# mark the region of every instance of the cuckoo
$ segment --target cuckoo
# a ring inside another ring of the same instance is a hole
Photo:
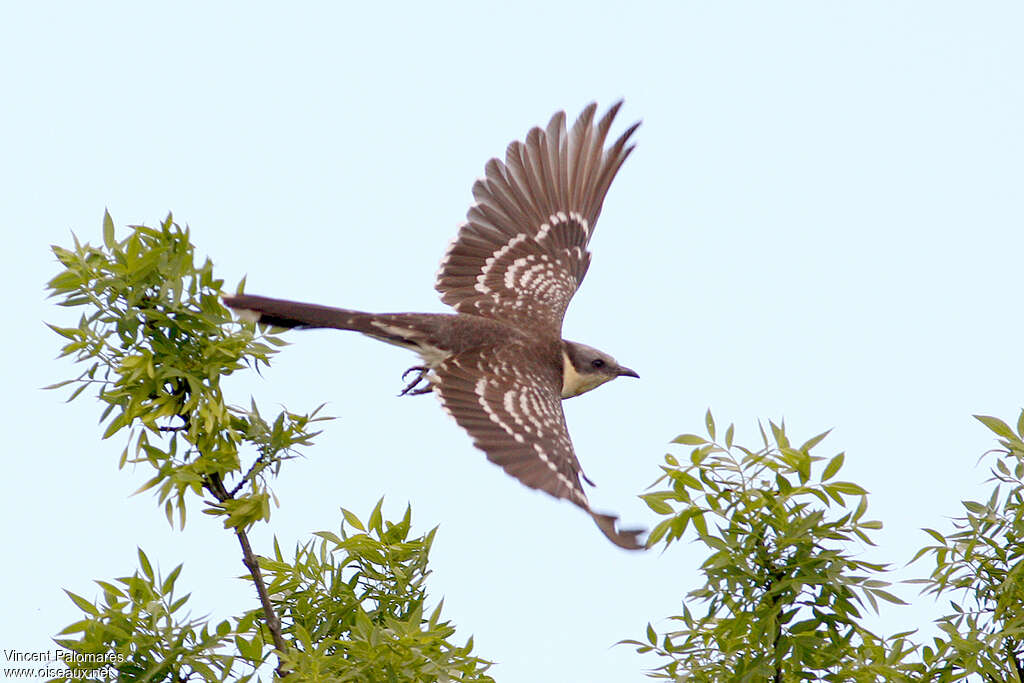
[[[641,549],[640,530],[620,529],[616,516],[592,510],[581,481],[593,485],[582,471],[568,432],[560,401],[579,395],[619,376],[638,377],[637,373],[595,348],[561,338],[563,317],[588,268],[591,258],[587,248],[611,182],[633,149],[630,139],[640,124],[634,124],[606,147],[609,132],[622,101],[597,118],[595,103],[587,106],[569,130],[564,112],[556,113],[545,128],[533,128],[524,139],[509,144],[504,161],[493,159],[485,165],[485,175],[473,185],[474,203],[442,259],[434,286],[455,313],[371,313],[245,294],[224,297],[224,302],[243,317],[271,326],[290,328],[330,328],[353,331],[415,351],[423,360],[402,376],[414,375],[401,395],[435,393],[447,413],[466,430],[486,457],[525,485],[570,501],[587,512],[610,541],[625,549]]]

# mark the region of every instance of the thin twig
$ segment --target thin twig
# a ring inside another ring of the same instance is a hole
[[[254,554],[245,531],[240,527],[235,529],[236,534],[243,552],[243,563],[251,573],[265,616],[268,629],[279,655],[279,664],[277,668],[277,675],[282,678],[288,675],[288,671],[284,670],[280,663],[280,657],[287,649],[287,645],[282,635],[280,619],[274,610],[257,559]]]
[[[276,671],[279,677],[284,677],[288,675],[288,671],[284,670],[280,663],[280,657],[288,648],[282,634],[280,619],[274,610],[258,562],[245,531],[242,527],[235,527],[235,532],[241,547],[243,555],[243,563],[249,571],[257,591],[264,614],[266,623],[275,647],[278,651],[279,663]],[[234,497],[225,488],[218,474],[214,473],[208,479],[206,487],[218,501],[223,502]]]
[[[261,453],[257,458],[249,469],[235,487],[230,491],[229,495],[232,499],[250,479],[257,468],[257,467],[263,463],[263,457]]]

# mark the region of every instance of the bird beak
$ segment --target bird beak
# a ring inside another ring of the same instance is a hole
[[[627,376],[637,378],[640,376],[633,370],[626,367],[620,367],[618,372],[618,376]]]

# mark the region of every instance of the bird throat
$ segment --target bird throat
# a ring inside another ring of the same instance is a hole
[[[565,399],[580,395],[597,387],[613,378],[611,375],[599,374],[580,374],[568,356],[563,349],[562,353],[563,369],[563,381],[560,398]]]

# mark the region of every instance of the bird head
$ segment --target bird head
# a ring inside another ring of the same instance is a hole
[[[631,369],[621,365],[611,356],[592,347],[579,343],[563,340],[563,382],[561,394],[562,399],[573,397],[589,391],[606,382],[621,376],[638,377],[637,373]]]

